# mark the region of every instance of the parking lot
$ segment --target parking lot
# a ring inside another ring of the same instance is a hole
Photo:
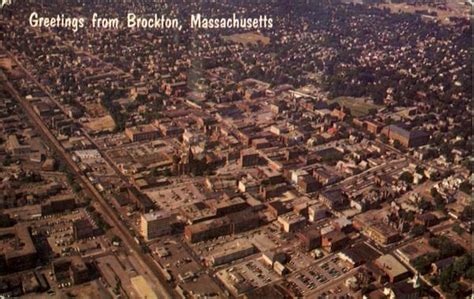
[[[342,280],[335,283],[330,283],[323,287],[324,288],[319,289],[313,293],[309,293],[307,297],[316,298],[329,298],[348,299],[355,298],[353,295],[353,291],[348,287],[345,284],[345,279],[342,279]]]
[[[176,184],[171,187],[165,188],[161,188],[158,190],[150,190],[145,192],[154,202],[164,209],[172,211],[178,209],[184,205],[192,204],[193,203],[202,201],[206,198],[202,195],[204,191],[202,186],[197,180],[194,182],[189,182],[180,184]]]
[[[349,271],[349,268],[345,265],[343,261],[339,259],[335,254],[330,256],[326,257],[316,263],[305,269],[295,273],[291,275],[288,279],[288,281],[292,282],[297,292],[304,295],[340,277]]]
[[[279,277],[273,270],[273,269],[264,262],[263,259],[260,258],[258,259],[246,262],[243,266],[243,271],[241,271],[241,275],[242,274],[249,279],[247,280],[254,282],[257,287],[261,287],[274,281],[275,280],[279,279]]]
[[[238,274],[239,275],[253,286],[256,288],[259,288],[276,281],[282,278],[276,274],[271,267],[264,262],[262,258],[258,258],[253,260],[247,261],[237,265],[234,265],[226,269],[217,272],[217,276],[222,280],[228,279],[227,276],[230,273]]]
[[[286,265],[289,269],[292,272],[296,272],[307,267],[311,264],[315,262],[315,259],[309,255],[300,251],[293,249],[294,250],[287,253],[291,256],[291,259]],[[292,252],[295,251],[297,252]]]

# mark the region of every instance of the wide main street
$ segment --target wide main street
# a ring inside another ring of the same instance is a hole
[[[142,267],[141,272],[151,280],[153,280],[153,285],[157,290],[160,298],[173,298],[176,293],[167,283],[161,271],[150,256],[142,252],[141,248],[135,241],[133,237],[125,226],[120,220],[118,216],[104,198],[86,177],[79,168],[53,134],[35,112],[29,102],[25,100],[8,80],[4,82],[4,87],[19,103],[32,123],[35,124],[39,132],[44,138],[53,148],[61,159],[66,163],[69,169],[79,180],[81,184],[99,205],[103,213],[112,223],[117,235],[123,240],[125,246],[131,254],[139,260]],[[27,72],[24,73],[36,84],[39,83]],[[17,63],[18,60],[12,57]]]

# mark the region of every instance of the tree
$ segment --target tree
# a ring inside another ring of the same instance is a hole
[[[455,224],[452,229],[455,232],[459,235],[461,235],[465,232],[464,231],[459,225],[460,224]]]
[[[472,203],[471,205],[465,206],[462,212],[461,213],[460,217],[462,221],[467,221],[472,220],[472,217],[474,213],[474,209]]]
[[[429,245],[439,250],[439,252],[440,258],[444,258],[452,256],[458,256],[464,253],[464,248],[458,244],[453,242],[452,241],[452,240],[445,236],[437,236],[439,237],[434,237],[429,240]]]
[[[334,151],[329,152],[325,155],[323,155],[322,161],[326,162],[330,164],[334,163],[334,164],[338,161],[342,160],[343,158],[343,154],[340,152],[336,150]]]
[[[17,223],[16,222],[14,219],[10,218],[10,215],[7,214],[0,213],[0,227],[4,228],[5,227],[10,227]]]
[[[441,289],[445,292],[450,294],[456,297],[460,297],[463,291],[463,285],[459,281],[461,277],[472,280],[474,279],[474,268],[473,261],[471,253],[465,253],[462,257],[458,258],[451,264],[441,272],[439,278]]]
[[[416,237],[419,236],[423,235],[426,231],[426,227],[423,225],[419,224],[415,224],[411,230],[410,232],[412,236]]]
[[[84,202],[84,206],[88,206],[90,205],[92,201],[90,197],[84,197],[83,202]]]
[[[434,198],[439,195],[439,193],[436,188],[432,187],[434,188],[431,188],[430,193],[433,198]]]
[[[425,199],[423,198],[417,202],[417,207],[421,210],[426,211],[431,209],[432,208],[432,204],[428,201]]]
[[[424,168],[422,166],[418,165],[417,164],[415,171],[417,172],[415,173],[422,174],[424,173]]]
[[[401,215],[401,218],[406,221],[411,222],[414,220],[414,213],[411,211],[406,211],[404,209]]]
[[[394,140],[394,143],[393,144],[396,149],[402,149],[402,145],[399,140]]]
[[[211,89],[210,89],[206,92],[205,97],[207,101],[214,101],[215,99],[215,94],[213,90]]]
[[[474,281],[474,266],[470,266],[468,270],[466,272],[465,277],[470,280],[473,281]]]
[[[138,103],[142,104],[146,102],[147,98],[147,96],[142,94],[138,94],[140,95],[137,95],[136,99],[137,103]]]
[[[79,193],[82,189],[80,185],[76,183],[75,182],[72,186],[72,191],[75,193]]]
[[[147,254],[151,252],[150,248],[145,244],[141,244],[141,249],[144,254]]]
[[[449,265],[446,269],[442,271],[439,277],[441,289],[446,292],[450,292],[451,288],[450,287],[451,283],[456,280],[455,275],[453,269],[453,265]]]
[[[453,264],[453,271],[459,276],[464,276],[466,273],[469,267],[472,266],[472,255],[468,253],[460,257],[455,260]]]
[[[420,273],[422,274],[426,274],[429,270],[431,266],[431,262],[432,263],[438,259],[437,255],[435,254],[430,253],[418,257],[413,261],[413,265],[416,270]]]
[[[159,170],[157,168],[153,168],[151,172],[151,175],[155,177],[159,176]]]
[[[86,207],[86,211],[90,213],[94,213],[96,210],[94,206],[92,205],[90,205]]]
[[[167,177],[171,177],[173,175],[171,170],[170,168],[166,168],[163,172],[163,176]]]
[[[3,166],[8,166],[12,164],[13,162],[13,161],[10,155],[8,153],[4,158],[3,162],[2,163]]]
[[[437,190],[436,188],[431,188],[430,192],[436,204],[436,208],[440,210],[443,210],[445,207],[445,201],[443,197],[441,195]]]
[[[457,281],[456,281],[449,284],[449,293],[450,293],[457,297],[460,296],[463,290],[463,288],[461,284]]]
[[[66,172],[66,178],[69,184],[72,185],[74,184],[74,177],[72,173],[68,172]]]
[[[120,278],[116,275],[115,276],[116,283],[115,286],[113,290],[114,293],[118,295],[119,293],[120,295],[120,290],[122,285],[121,282]]]
[[[67,173],[67,168],[65,164],[60,162],[58,167],[58,171],[61,172],[65,173],[66,171]]]
[[[413,183],[413,176],[410,172],[406,171],[404,172],[400,175],[399,179],[407,183],[408,184]]]
[[[459,190],[469,195],[473,194],[472,193],[472,186],[469,181],[465,181],[460,184]]]
[[[377,113],[377,109],[375,108],[371,108],[368,110],[368,114],[371,115],[376,115]]]
[[[439,284],[439,280],[437,276],[431,276],[429,279],[430,283],[433,285],[437,285]]]

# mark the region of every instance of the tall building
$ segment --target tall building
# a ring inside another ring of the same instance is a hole
[[[75,240],[80,240],[89,238],[93,237],[99,233],[99,228],[95,225],[94,225],[87,219],[78,219],[80,220],[75,220],[72,225],[73,229],[73,235]]]
[[[156,238],[163,235],[171,233],[171,223],[172,217],[169,213],[163,212],[149,212],[151,213],[142,214],[141,219],[141,232],[144,238],[148,241]]]

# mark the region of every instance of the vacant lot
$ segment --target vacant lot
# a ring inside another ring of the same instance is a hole
[[[255,44],[259,41],[263,43],[265,45],[269,43],[270,42],[270,38],[263,35],[257,32],[249,32],[247,33],[235,34],[227,36],[224,36],[223,39],[227,41],[229,40],[234,42],[243,44],[245,45],[249,43],[251,44]]]

